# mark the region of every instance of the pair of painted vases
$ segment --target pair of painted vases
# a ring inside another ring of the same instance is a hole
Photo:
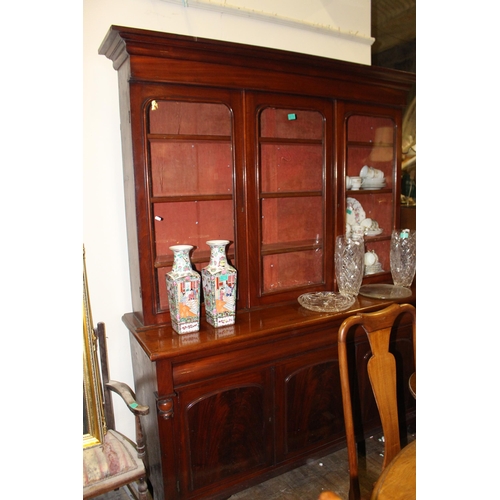
[[[210,249],[210,260],[208,266],[202,269],[201,275],[193,269],[190,257],[191,245],[177,245],[170,247],[174,254],[174,261],[172,269],[166,276],[166,280],[170,310],[172,328],[179,334],[191,333],[200,330],[200,293],[202,288],[207,322],[215,328],[235,324],[236,294],[237,272],[235,268],[229,265],[226,255],[226,246],[230,244],[228,240],[211,240],[206,242]]]

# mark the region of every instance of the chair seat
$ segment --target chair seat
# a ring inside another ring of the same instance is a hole
[[[83,450],[83,499],[90,498],[108,492],[137,480],[145,475],[145,469],[144,464],[141,460],[137,458],[137,452],[134,446],[126,437],[115,431],[110,429],[106,433],[103,444],[88,448]]]

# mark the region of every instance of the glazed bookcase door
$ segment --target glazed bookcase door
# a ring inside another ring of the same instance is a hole
[[[194,246],[190,256],[194,271],[198,272],[209,263],[210,249],[205,241],[215,239],[223,239],[231,241],[227,248],[229,261],[237,268],[235,204],[236,206],[235,118],[239,102],[231,92],[216,92],[205,89],[187,91],[183,88],[182,92],[171,86],[152,85],[141,87],[140,105],[142,116],[145,158],[135,158],[136,165],[145,162],[144,172],[136,168],[136,187],[144,189],[144,198],[138,196],[137,217],[138,233],[150,236],[150,254],[140,256],[142,296],[145,324],[156,324],[169,321],[169,307],[165,276],[173,267],[173,253],[169,248],[174,245],[185,244]],[[144,252],[145,245],[139,244],[139,250]]]
[[[251,305],[267,304],[295,298],[302,293],[314,290],[322,290],[331,285],[332,265],[329,257],[332,246],[332,236],[333,208],[331,192],[332,175],[331,168],[331,142],[332,104],[328,101],[303,98],[252,94],[247,96],[247,122],[253,147],[248,164],[255,170],[248,172],[248,185],[249,227],[253,229],[248,241],[253,259],[249,262]]]
[[[364,238],[366,251],[374,251],[377,255],[383,271],[370,275],[365,275],[362,283],[381,282],[391,282],[389,253],[392,229],[399,225],[401,148],[397,132],[401,125],[401,116],[398,110],[368,106],[341,104],[339,116],[342,121],[343,140],[344,148],[341,152],[339,182],[340,191],[339,196],[344,208],[339,215],[339,232],[345,232],[346,218],[347,198],[352,198],[361,205],[366,217],[378,222],[382,232],[373,236],[367,234]],[[360,176],[361,169],[366,165],[384,172],[385,184],[383,188],[372,189],[346,190],[345,176]]]

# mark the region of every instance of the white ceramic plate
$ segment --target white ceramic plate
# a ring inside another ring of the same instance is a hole
[[[385,182],[379,183],[366,183],[364,182],[361,187],[361,189],[381,189],[386,187],[386,183]]]
[[[382,233],[383,231],[383,229],[381,228],[374,230],[369,230],[365,232],[365,235],[368,236],[376,236]]]
[[[370,179],[364,178],[362,182],[362,187],[363,189],[368,188],[380,188],[385,187],[386,183],[385,178],[383,179]]]
[[[377,265],[369,266],[365,266],[365,270],[364,274],[365,276],[379,273],[384,272],[384,271],[380,263],[375,264]]]
[[[367,217],[360,203],[356,199],[352,198],[347,198],[346,217],[346,222],[351,225],[359,224]]]

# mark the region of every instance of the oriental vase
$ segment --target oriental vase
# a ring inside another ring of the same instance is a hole
[[[170,311],[172,328],[179,334],[183,334],[198,331],[200,323],[200,291],[201,279],[199,273],[193,270],[189,255],[193,246],[189,245],[176,245],[168,248],[174,252],[174,261],[172,269],[166,276],[166,281]]]
[[[211,240],[206,242],[210,249],[210,261],[207,267],[202,269],[202,279],[206,318],[207,322],[215,327],[231,325],[235,323],[236,295],[237,270],[228,264],[226,256],[226,246],[230,242],[227,240]]]

